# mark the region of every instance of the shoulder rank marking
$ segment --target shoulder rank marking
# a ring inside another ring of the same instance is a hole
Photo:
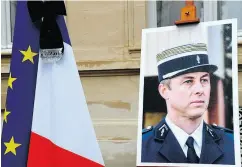
[[[146,127],[146,128],[142,130],[142,134],[143,134],[152,130],[153,128],[153,126],[150,126]]]
[[[213,128],[224,131],[224,132],[233,133],[233,130],[226,128],[215,125],[211,125]]]

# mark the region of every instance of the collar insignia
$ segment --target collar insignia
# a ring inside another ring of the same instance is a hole
[[[169,130],[168,126],[164,123],[165,124],[161,124],[163,125],[159,127],[158,126],[155,132],[155,138],[156,140],[160,140],[160,141],[164,140]]]

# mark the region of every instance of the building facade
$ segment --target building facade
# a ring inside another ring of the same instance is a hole
[[[136,148],[138,117],[139,80],[141,43],[141,32],[143,28],[174,25],[174,21],[179,19],[179,11],[182,6],[181,2],[167,1],[158,2],[148,1],[66,1],[66,7],[67,11],[66,22],[70,36],[74,52],[77,65],[91,116],[106,166],[109,167],[132,167],[136,166]],[[207,21],[238,17],[238,49],[239,83],[239,103],[242,107],[242,14],[241,5],[235,4],[216,2],[199,1],[195,3],[197,6],[197,12],[202,21]],[[16,2],[2,2],[2,22],[5,21],[4,28],[2,25],[2,34],[1,38],[2,42],[1,62],[1,109],[4,110],[6,97],[7,83],[9,72],[9,68],[11,57],[11,36],[14,25],[14,9]],[[158,122],[163,115],[162,113],[151,112],[145,114],[145,120],[151,124]]]

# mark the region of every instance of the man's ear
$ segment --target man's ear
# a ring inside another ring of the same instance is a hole
[[[164,84],[159,84],[158,89],[159,92],[162,97],[166,100],[170,99],[169,98],[168,92],[169,90],[168,86]]]

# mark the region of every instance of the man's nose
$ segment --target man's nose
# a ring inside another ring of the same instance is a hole
[[[199,95],[203,93],[204,92],[204,88],[202,84],[203,83],[197,82],[194,86],[194,92],[195,94],[199,94]]]

